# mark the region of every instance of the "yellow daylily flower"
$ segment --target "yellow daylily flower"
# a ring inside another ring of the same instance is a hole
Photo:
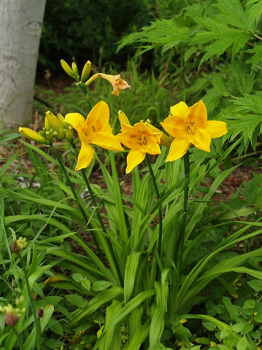
[[[110,75],[99,73],[100,77],[109,81],[112,85],[113,89],[112,94],[116,96],[119,96],[119,90],[123,90],[127,88],[131,88],[131,86],[124,80],[120,77],[120,74],[116,75]]]
[[[131,88],[131,86],[125,81],[120,77],[120,74],[116,75],[111,75],[100,73],[96,73],[84,84],[87,86],[88,86],[95,80],[99,77],[100,77],[109,81],[112,85],[113,89],[112,94],[116,96],[119,96],[119,90],[123,90],[127,88]]]
[[[129,121],[125,114],[121,111],[119,111],[119,119],[121,123],[122,133],[117,134],[116,137],[120,140],[122,144],[129,148],[130,150],[127,157],[127,164],[126,173],[130,173],[133,169],[145,159],[146,153],[153,155],[162,153],[159,146],[162,134],[162,132],[153,132],[141,121],[133,126],[131,126]]]
[[[93,107],[86,119],[82,115],[78,113],[70,113],[65,116],[65,122],[71,124],[73,128],[77,130],[81,143],[81,149],[78,157],[78,161],[77,165],[75,169],[78,170],[85,168],[90,164],[94,156],[94,149],[89,145],[92,144],[97,145],[103,148],[115,151],[122,151],[124,150],[121,145],[117,138],[112,133],[112,129],[109,123],[109,108],[106,102],[101,101]]]
[[[221,137],[227,133],[227,125],[225,122],[217,121],[207,121],[207,111],[204,102],[201,100],[189,108],[183,101],[169,108],[172,115],[165,119],[161,124],[163,127],[174,139],[171,144],[169,153],[165,161],[173,161],[182,157],[187,151],[192,143],[195,146],[203,151],[210,152],[210,147],[211,139]]]

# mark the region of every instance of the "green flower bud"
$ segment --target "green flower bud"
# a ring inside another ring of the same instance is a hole
[[[74,73],[78,75],[78,70],[77,66],[75,62],[72,62],[72,69]]]
[[[66,131],[66,141],[67,139],[70,143],[73,139],[73,129],[69,127]]]
[[[61,132],[57,132],[56,135],[59,139],[64,139],[65,138],[65,134]]]
[[[74,138],[74,144],[76,145],[80,142],[80,138],[78,136],[75,140]]]

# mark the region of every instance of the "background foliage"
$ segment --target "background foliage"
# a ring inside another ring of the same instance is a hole
[[[100,58],[107,62],[114,60],[120,63],[124,63],[128,53],[132,54],[135,50],[129,49],[123,50],[119,55],[115,55],[116,47],[116,43],[125,34],[127,34],[133,30],[149,23],[150,16],[143,0],[125,1],[109,0],[111,1],[100,0],[96,1],[88,0],[47,0],[44,21],[43,30],[41,39],[39,60],[41,64],[53,67],[57,67],[62,57],[66,60],[71,60],[73,56],[79,61],[83,62],[88,60],[88,59],[98,63]]]

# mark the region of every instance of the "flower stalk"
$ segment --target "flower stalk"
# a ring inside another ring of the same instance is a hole
[[[180,232],[177,243],[178,250],[177,263],[177,267],[179,275],[180,277],[181,273],[183,260],[184,244],[186,225],[187,206],[188,202],[189,182],[190,165],[189,162],[189,154],[187,151],[183,157],[184,161],[184,170],[185,174],[184,181],[184,202],[183,209],[182,224]]]
[[[97,217],[98,219],[103,232],[104,232],[106,241],[107,241],[108,247],[116,268],[119,278],[122,286],[123,284],[122,276],[115,256],[115,255],[114,251],[113,251],[111,243],[107,235],[106,229],[102,220],[102,218],[99,211],[97,211]],[[90,183],[87,177],[84,169],[81,169],[81,173],[84,181],[87,187],[92,203],[92,204],[95,208],[97,205]],[[73,143],[71,143],[73,149],[76,149],[76,145]],[[104,258],[103,258],[102,262],[106,265]],[[94,238],[93,234],[92,237]]]
[[[83,208],[78,198],[75,190],[72,183],[69,178],[65,167],[59,156],[53,146],[51,146],[53,152],[55,156],[58,161],[61,168],[63,172],[70,187],[75,199],[76,200],[82,215],[86,224],[88,223],[88,220]],[[90,232],[91,234],[97,249],[100,257],[103,262],[104,264],[105,262],[102,252],[100,248],[97,240],[95,236],[91,230]],[[76,147],[76,146],[72,143],[73,146]]]
[[[162,236],[162,206],[161,204],[158,211],[159,221],[159,228],[158,247],[158,253],[161,258],[161,254]],[[146,154],[146,159],[151,177],[153,182],[153,184],[158,201],[160,199],[160,195],[158,189],[155,177],[152,168],[148,154]]]
[[[16,336],[17,340],[17,341],[19,345],[20,350],[24,350],[23,343],[19,334],[16,328],[14,327],[16,326],[12,327],[13,330]]]

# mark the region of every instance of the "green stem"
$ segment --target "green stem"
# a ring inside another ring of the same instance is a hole
[[[39,340],[40,340],[41,331],[39,325],[39,321],[37,317],[35,309],[33,305],[31,294],[30,287],[28,279],[27,272],[24,260],[20,252],[17,252],[18,256],[21,262],[23,272],[24,272],[25,281],[29,299],[29,303],[31,308],[34,320],[36,329],[36,333],[35,340],[33,348],[34,349],[36,345],[38,350],[40,349],[40,344]]]
[[[161,253],[162,235],[162,229],[163,231],[162,224],[162,206],[161,204],[158,211],[159,221],[159,230],[158,247],[158,252],[160,257],[161,257]],[[152,167],[150,161],[148,154],[146,154],[146,159],[151,177],[152,178],[154,187],[158,201],[160,199],[160,195],[158,189],[158,188]]]
[[[74,196],[75,200],[76,200],[83,217],[85,222],[87,223],[88,221],[86,215],[82,206],[78,198],[75,190],[72,183],[69,178],[67,174],[67,172],[64,165],[59,156],[55,150],[53,146],[51,146],[53,152],[66,178],[67,182],[69,185]]]
[[[181,275],[183,259],[184,246],[184,242],[186,226],[187,206],[188,201],[189,181],[189,173],[190,169],[189,158],[189,154],[187,151],[184,157],[184,170],[185,174],[184,183],[184,202],[183,211],[182,224],[180,234],[178,238],[177,244],[178,250],[177,265],[179,277]]]
[[[66,178],[67,182],[69,185],[76,201],[81,212],[83,217],[86,224],[88,223],[88,220],[83,208],[77,196],[76,192],[72,183],[69,178],[65,167],[59,156],[55,150],[53,146],[51,146],[53,152]],[[90,232],[95,244],[100,257],[104,264],[106,265],[102,252],[100,248],[97,240],[95,235],[94,235],[92,231],[90,231]],[[89,224],[87,227],[90,228]],[[74,147],[76,147],[75,144]]]
[[[231,159],[232,163],[233,161],[237,161],[244,158],[248,158],[248,157],[257,155],[261,153],[262,153],[262,151],[258,151],[254,152],[240,156],[240,157],[233,158]],[[259,143],[256,144],[259,145]]]
[[[20,336],[18,332],[15,327],[12,327],[13,330],[15,334],[16,335],[20,350],[24,350],[22,341]]]

